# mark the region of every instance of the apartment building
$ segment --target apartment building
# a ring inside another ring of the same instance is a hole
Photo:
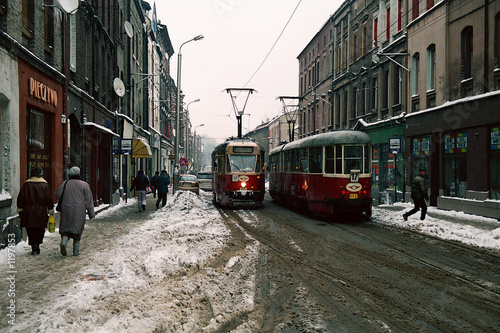
[[[408,25],[408,52],[410,56],[410,78],[411,108],[406,116],[406,174],[408,181],[417,173],[419,167],[428,168],[431,203],[439,208],[459,210],[482,215],[500,218],[500,113],[498,109],[500,105],[500,73],[498,61],[500,53],[500,1],[430,1],[426,3],[414,2],[408,17],[412,17]]]
[[[0,142],[2,149],[0,156],[0,219],[3,227],[2,234],[16,233],[16,242],[20,240],[21,230],[16,212],[16,199],[21,186],[29,176],[32,167],[41,166],[51,188],[55,190],[67,176],[66,171],[74,165],[80,166],[82,178],[90,184],[95,205],[112,204],[125,195],[136,172],[141,169],[150,175],[160,168],[168,169],[171,144],[170,122],[172,118],[168,111],[174,108],[171,96],[176,87],[170,76],[168,63],[173,51],[166,27],[160,24],[147,2],[138,0],[74,0],[75,9],[70,12],[54,0],[0,0],[0,73]],[[0,235],[0,248],[7,242]]]
[[[373,142],[373,189],[374,199],[394,201],[409,200],[410,183],[421,167],[428,169],[431,200],[431,205],[447,209],[457,209],[488,216],[500,217],[499,201],[500,197],[500,114],[497,110],[499,106],[500,5],[499,1],[452,1],[385,0],[373,1],[360,0],[344,2],[299,55],[299,89],[301,98],[300,137],[321,133],[327,129],[354,128],[368,132]],[[322,56],[328,55],[331,48],[334,54],[331,59],[332,75],[325,75]],[[321,41],[330,31],[334,34],[328,43]],[[329,110],[317,101],[332,103]]]

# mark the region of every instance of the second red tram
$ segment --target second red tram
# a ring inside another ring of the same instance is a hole
[[[320,215],[332,216],[342,212],[360,214],[367,219],[371,216],[372,201],[371,196],[371,151],[372,147],[370,138],[366,133],[352,130],[338,130],[308,137],[279,146],[270,151],[269,158],[269,193],[275,199],[297,209],[311,212]]]
[[[212,186],[214,203],[224,206],[261,206],[265,192],[265,150],[262,145],[246,138],[235,138],[230,139],[215,147],[212,153]]]

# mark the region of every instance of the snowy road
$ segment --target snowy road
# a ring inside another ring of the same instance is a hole
[[[209,194],[182,193],[170,198],[168,205],[160,211],[153,210],[153,198],[148,198],[148,211],[139,213],[133,199],[125,206],[113,207],[88,223],[82,239],[81,256],[62,257],[58,251],[58,234],[47,234],[40,256],[32,257],[25,242],[16,245],[14,261],[8,259],[5,250],[0,251],[0,265],[15,264],[14,282],[6,278],[0,281],[2,290],[15,289],[14,296],[3,291],[0,329],[9,332],[288,332],[334,332],[361,331],[384,332],[432,331],[440,332],[483,331],[500,331],[500,258],[497,251],[486,251],[439,240],[390,226],[389,219],[376,212],[373,222],[361,224],[328,223],[291,212],[269,201],[259,210],[219,210],[212,205]],[[6,305],[15,303],[14,320]]]

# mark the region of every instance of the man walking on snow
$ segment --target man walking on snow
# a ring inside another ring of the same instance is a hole
[[[412,183],[411,198],[413,199],[415,207],[411,210],[403,214],[404,219],[406,222],[409,216],[417,212],[421,209],[422,210],[420,219],[424,221],[426,214],[427,210],[427,206],[425,201],[430,201],[427,192],[427,187],[425,183],[425,179],[424,178],[426,174],[426,169],[419,169],[419,174],[414,179]]]
[[[166,204],[167,200],[168,186],[170,183],[170,177],[167,172],[166,170],[162,170],[162,172],[158,180],[157,179],[158,193],[158,199],[156,202],[156,208],[159,209],[159,206],[160,200],[163,208]]]

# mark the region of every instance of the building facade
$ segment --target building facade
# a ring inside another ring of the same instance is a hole
[[[0,157],[0,217],[3,235],[14,233],[18,242],[22,236],[17,214],[16,199],[22,184],[28,179],[32,167],[42,167],[45,177],[54,191],[67,176],[66,171],[75,164],[81,167],[81,177],[91,185],[94,206],[117,203],[121,195],[130,195],[127,191],[136,172],[141,169],[151,176],[159,168],[168,170],[171,144],[172,96],[175,86],[169,72],[169,61],[173,51],[165,25],[160,25],[147,2],[136,0],[93,0],[75,1],[76,11],[66,14],[57,1],[47,0],[22,1],[2,0],[0,4],[0,84],[0,143],[3,148]],[[1,236],[0,247],[6,246],[6,238]]]
[[[428,169],[431,204],[439,208],[454,209],[499,218],[500,214],[498,201],[500,197],[499,158],[499,92],[500,23],[499,1],[451,1],[382,0],[378,1],[345,1],[311,40],[299,56],[299,91],[302,98],[299,122],[300,136],[304,137],[329,130],[351,128],[362,130],[370,134],[373,144],[373,199],[393,201],[409,199],[410,182],[421,167]],[[331,64],[324,66],[322,59],[329,56],[332,48]],[[331,103],[330,109],[318,102]],[[328,76],[330,66],[333,72]]]
[[[447,1],[415,5],[409,14],[412,19],[408,26],[408,51],[410,55],[411,91],[411,111],[406,117],[406,176],[408,181],[415,177],[419,167],[428,168],[431,203],[439,208],[458,210],[491,217],[500,218],[499,136],[500,114],[497,110],[500,105],[500,71],[498,61],[500,53],[500,1],[476,1],[472,0],[465,3],[461,1]]]

